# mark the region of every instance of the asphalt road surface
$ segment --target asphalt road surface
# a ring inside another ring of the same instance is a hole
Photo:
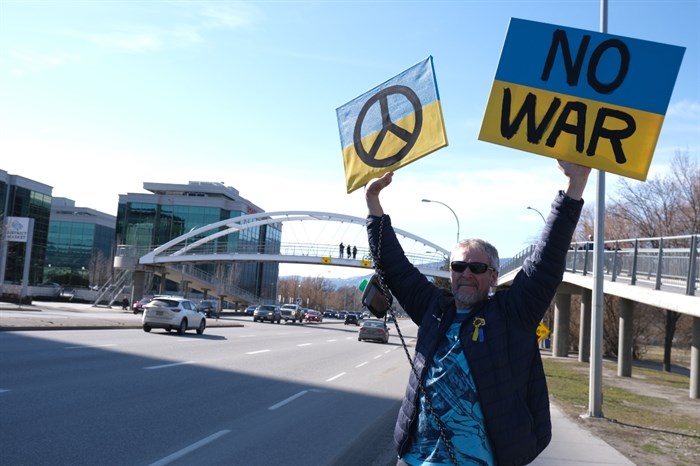
[[[0,448],[2,465],[67,465],[216,465],[313,465],[388,464],[382,459],[394,457],[386,450],[410,368],[394,328],[388,345],[357,341],[357,327],[340,324],[284,324],[254,323],[248,317],[241,328],[208,328],[204,336],[191,333],[181,336],[156,329],[148,334],[139,329],[0,332]],[[416,328],[410,321],[399,321],[412,353]]]

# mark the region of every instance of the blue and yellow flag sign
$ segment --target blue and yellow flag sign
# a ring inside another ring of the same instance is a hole
[[[346,104],[336,109],[341,141],[347,188],[348,194],[363,186],[370,180],[390,171],[394,171],[448,144],[447,140],[434,71],[432,57],[428,58],[386,82]]]
[[[510,24],[479,135],[481,140],[579,164],[644,181],[647,174],[685,49],[681,47],[512,18]]]

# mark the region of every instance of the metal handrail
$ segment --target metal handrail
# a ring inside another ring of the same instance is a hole
[[[699,270],[698,252],[700,234],[677,236],[638,238],[604,241],[604,269],[605,279],[611,281],[625,280],[630,285],[637,285],[639,281],[653,284],[654,289],[659,290],[665,287],[679,290],[683,290],[684,294],[693,296],[699,286]],[[593,261],[592,241],[573,242],[567,254],[566,265],[567,272],[585,275],[592,273]],[[500,273],[501,277],[520,268],[533,251],[534,246],[530,246],[502,264]]]

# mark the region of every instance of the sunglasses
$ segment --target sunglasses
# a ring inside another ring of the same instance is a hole
[[[450,265],[451,270],[460,273],[464,272],[467,268],[474,274],[482,274],[489,270],[497,270],[485,263],[477,262],[452,261]]]

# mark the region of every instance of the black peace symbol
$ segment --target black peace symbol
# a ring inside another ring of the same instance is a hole
[[[415,144],[421,131],[423,121],[422,108],[418,95],[410,88],[402,85],[394,85],[386,88],[369,98],[360,111],[354,128],[353,139],[355,150],[362,161],[367,165],[378,168],[390,166],[400,161],[408,154]],[[388,98],[392,94],[401,94],[408,100],[414,109],[415,117],[415,124],[412,132],[397,125],[392,121],[389,111]],[[363,146],[361,133],[362,123],[369,110],[376,102],[379,102],[382,121],[382,127],[368,152]],[[376,158],[388,131],[407,143],[399,151],[389,157],[380,160]]]

